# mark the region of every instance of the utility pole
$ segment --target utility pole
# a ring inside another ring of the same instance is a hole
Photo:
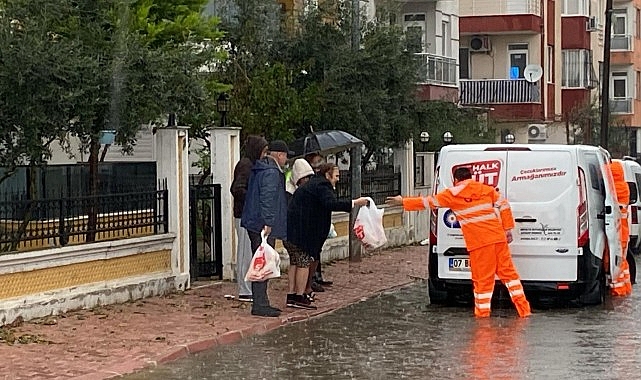
[[[358,51],[360,47],[360,0],[352,0],[352,51]]]
[[[350,191],[351,199],[355,199],[361,196],[362,188],[362,178],[361,174],[362,170],[362,143],[354,146],[350,150],[350,180],[351,186]],[[350,214],[349,226],[348,251],[350,262],[361,262],[361,253],[362,247],[360,242],[354,233],[353,229],[355,220],[360,207],[354,207]],[[352,0],[352,48],[353,52],[358,52],[360,48],[360,0]]]
[[[608,150],[609,130],[609,118],[610,114],[609,109],[610,63],[612,15],[613,0],[606,0],[605,18],[604,41],[604,49],[601,97],[601,129],[600,144],[604,149]]]

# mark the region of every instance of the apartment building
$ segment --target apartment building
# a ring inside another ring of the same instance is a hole
[[[508,131],[515,135],[517,143],[572,143],[576,134],[583,132],[568,124],[572,114],[594,101],[598,102],[600,64],[603,60],[603,26],[606,0],[459,0],[461,46],[460,51],[460,101],[463,106],[487,107],[489,117],[504,136]]]
[[[615,128],[628,128],[630,154],[641,158],[641,144],[637,143],[641,140],[641,0],[613,0],[612,31],[611,43],[610,82],[610,109],[615,121]]]
[[[571,143],[577,140],[598,143],[600,136],[590,136],[589,131],[573,123],[579,111],[599,102],[602,74],[605,15],[605,0],[459,0],[461,46],[460,50],[460,101],[463,106],[486,107],[490,118],[503,135],[510,131],[519,143]],[[641,104],[641,52],[635,52],[635,42],[638,47],[641,36],[641,0],[614,0],[612,26],[610,80],[610,109],[612,116],[612,128],[627,128],[622,134],[627,140],[629,154],[635,155],[641,151],[636,142],[641,138],[641,115],[634,114]]]
[[[408,39],[415,39],[408,44],[417,48],[414,52],[421,61],[418,88],[418,95],[421,100],[446,100],[454,102],[458,101],[458,69],[459,35],[458,1],[446,0],[414,0],[412,1],[399,1],[400,5],[397,21],[403,27]]]

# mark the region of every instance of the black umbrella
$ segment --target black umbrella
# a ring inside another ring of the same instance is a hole
[[[363,143],[363,141],[344,131],[338,130],[325,130],[311,133],[304,137],[297,139],[290,144],[290,149],[294,152],[296,157],[305,155],[316,152],[326,155],[346,150]]]

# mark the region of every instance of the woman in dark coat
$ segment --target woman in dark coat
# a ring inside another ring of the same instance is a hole
[[[322,247],[327,238],[330,228],[332,211],[350,212],[355,205],[363,206],[367,205],[367,198],[362,197],[354,200],[338,200],[335,193],[335,185],[340,179],[338,166],[329,163],[321,165],[319,172],[306,183],[297,189],[290,204],[288,212],[288,228],[287,237],[288,241],[306,252],[313,258],[314,262],[310,265],[309,276],[305,293],[311,293],[311,282],[315,267],[319,261]]]

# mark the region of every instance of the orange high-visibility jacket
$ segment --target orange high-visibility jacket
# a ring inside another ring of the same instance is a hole
[[[624,170],[622,164],[619,162],[615,161],[610,164],[610,169],[613,177],[617,198],[621,213],[621,227],[620,236],[623,243],[629,242],[629,228],[627,216],[627,209],[630,197],[629,188],[624,178]]]
[[[514,221],[510,206],[507,200],[494,188],[471,179],[460,182],[457,186],[444,190],[433,196],[421,197],[403,197],[403,206],[405,210],[411,211],[422,210],[428,207],[435,208],[448,208],[452,210],[461,226],[462,231],[466,246],[469,251],[488,245],[507,241],[505,231],[514,228]]]

